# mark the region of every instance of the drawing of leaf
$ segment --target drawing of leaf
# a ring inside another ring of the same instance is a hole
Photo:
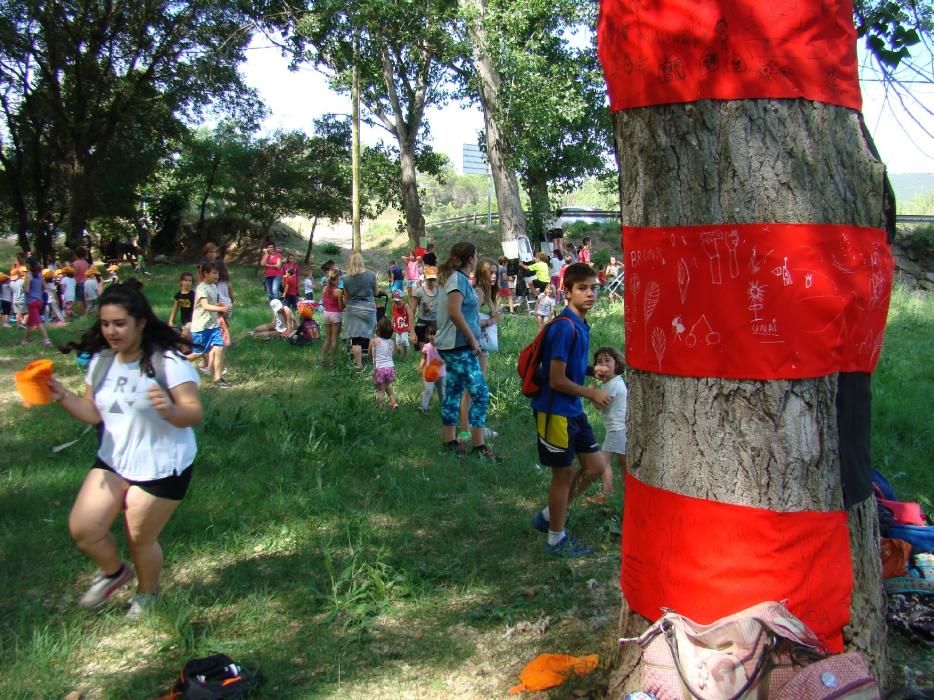
[[[652,332],[652,346],[656,356],[660,371],[662,366],[662,360],[666,350],[667,344],[666,338],[664,333],[660,327],[655,327]]]
[[[644,322],[647,323],[650,319],[658,303],[660,294],[660,289],[658,283],[653,281],[647,286],[644,301]]]
[[[687,289],[690,279],[689,270],[683,257],[679,262],[677,276],[677,280],[679,285],[680,295],[683,304],[686,300]]]

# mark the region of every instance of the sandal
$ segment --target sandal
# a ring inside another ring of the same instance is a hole
[[[496,462],[499,460],[493,451],[487,444],[477,446],[473,446],[471,450],[471,454],[479,457],[482,459],[488,459]]]
[[[397,409],[399,405],[398,403],[394,401],[390,406],[391,409]]]
[[[466,455],[466,449],[464,445],[460,442],[456,440],[451,440],[453,441],[448,442],[443,445],[446,450],[452,452],[458,456],[462,456]]]

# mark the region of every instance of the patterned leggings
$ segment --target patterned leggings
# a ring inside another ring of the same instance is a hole
[[[442,405],[442,424],[446,426],[454,426],[458,421],[461,397],[466,388],[471,397],[471,404],[468,414],[468,422],[471,428],[485,428],[489,399],[489,391],[477,357],[470,348],[450,351],[440,351],[446,366],[445,393]]]

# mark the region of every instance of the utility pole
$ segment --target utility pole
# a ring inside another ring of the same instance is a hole
[[[360,91],[359,56],[359,38],[355,32],[353,46],[354,60],[352,86],[352,239],[353,251],[362,252],[362,246],[360,222]]]

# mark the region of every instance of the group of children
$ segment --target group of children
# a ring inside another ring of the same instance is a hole
[[[82,313],[92,313],[96,311],[97,299],[106,286],[119,281],[119,267],[115,265],[108,266],[106,277],[96,265],[89,265],[79,281],[79,272],[71,264],[60,267],[38,268],[37,273],[42,279],[42,305],[40,317],[42,323],[53,323],[58,326],[64,325]],[[0,326],[17,325],[21,328],[26,328],[28,309],[26,282],[29,269],[25,264],[17,261],[8,274],[0,272]]]

